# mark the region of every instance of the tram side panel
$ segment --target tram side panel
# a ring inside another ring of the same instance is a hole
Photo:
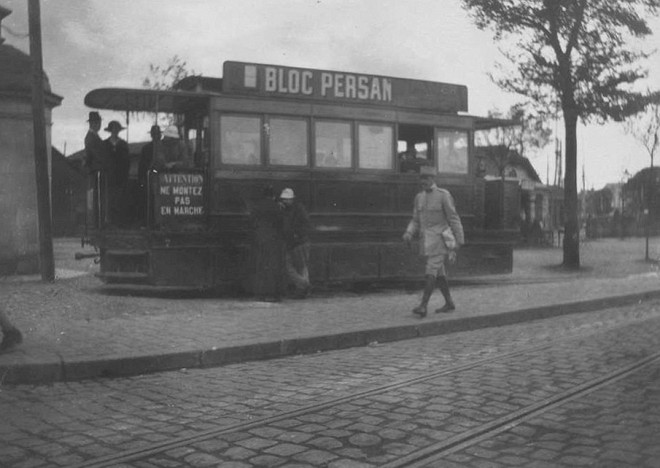
[[[311,177],[307,174],[275,176],[271,173],[254,174],[231,178],[214,178],[209,185],[210,204],[195,195],[199,191],[175,189],[181,185],[195,188],[196,184],[174,184],[161,180],[154,200],[155,224],[148,229],[103,231],[98,239],[102,253],[101,276],[106,280],[149,284],[161,286],[209,287],[232,286],[250,291],[252,277],[251,232],[248,214],[252,202],[257,199],[264,185],[269,184],[279,189],[289,185],[310,213],[313,225],[310,273],[314,283],[338,283],[403,281],[423,277],[423,261],[417,256],[417,244],[408,245],[400,240],[411,215],[413,200],[419,189],[417,178],[384,180],[343,180],[332,175]],[[442,183],[453,195],[465,228],[466,240],[457,264],[449,267],[451,276],[468,276],[512,272],[512,234],[502,230],[484,230],[484,181],[478,180],[474,183]]]
[[[249,276],[249,228],[242,214],[264,184],[272,184],[279,190],[285,185],[293,188],[298,198],[310,211],[314,228],[312,236],[311,275],[315,283],[349,283],[359,281],[394,281],[419,278],[423,276],[423,263],[418,257],[416,244],[409,246],[400,240],[411,215],[413,198],[419,189],[417,180],[391,181],[335,180],[331,177],[323,181],[297,177],[275,180],[266,177],[237,180],[227,179],[214,181],[213,197],[219,209],[214,219],[213,231],[224,232],[225,245],[216,249],[215,278],[221,282],[245,273]],[[458,263],[449,268],[452,276],[471,276],[485,274],[510,273],[512,269],[512,251],[513,233],[502,231],[487,231],[483,229],[485,193],[482,180],[471,184],[443,185],[453,193],[466,230],[467,243],[461,251]],[[230,236],[236,239],[236,244],[229,241]],[[231,253],[226,251],[231,244]]]

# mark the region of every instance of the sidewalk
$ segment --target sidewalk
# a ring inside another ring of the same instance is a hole
[[[419,299],[419,291],[386,290],[359,295],[349,293],[317,294],[305,300],[287,300],[279,304],[264,303],[243,299],[118,290],[105,286],[91,274],[98,268],[89,260],[73,263],[73,252],[81,250],[74,240],[59,240],[56,244],[57,280],[51,284],[41,283],[38,277],[8,277],[0,279],[1,298],[12,319],[24,334],[24,344],[0,356],[0,380],[1,384],[38,383],[136,374],[182,368],[207,367],[236,362],[363,345],[507,324],[570,313],[631,304],[643,300],[660,298],[660,279],[657,264],[644,262],[644,239],[616,240],[586,242],[581,249],[583,271],[569,274],[556,267],[562,260],[561,249],[515,250],[513,274],[459,281],[452,288],[458,311],[451,314],[432,314],[422,321],[409,313]],[[652,239],[652,258],[660,256],[660,239]],[[443,304],[438,291],[432,299],[430,310]]]

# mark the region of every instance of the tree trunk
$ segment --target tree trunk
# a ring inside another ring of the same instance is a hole
[[[566,146],[565,151],[565,170],[564,193],[565,217],[564,231],[565,230],[563,249],[563,267],[573,269],[579,269],[580,265],[579,246],[578,198],[577,193],[577,114],[574,109],[564,106],[565,142]]]

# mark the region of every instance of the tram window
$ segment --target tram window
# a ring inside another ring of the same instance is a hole
[[[359,167],[366,169],[392,169],[393,140],[393,128],[390,126],[359,124],[359,145],[358,149],[359,159]]]
[[[222,116],[220,124],[221,126],[221,163],[230,164],[256,165],[260,164],[261,146],[260,130],[261,128],[261,119],[257,117]]]
[[[464,131],[440,130],[437,133],[437,151],[439,171],[445,173],[455,173],[466,174],[468,171],[468,133]]]
[[[397,150],[400,172],[407,173],[419,172],[420,166],[433,165],[433,154],[431,149],[433,137],[433,127],[416,125],[401,124],[398,128]]]
[[[275,165],[294,165],[305,166],[308,162],[308,128],[307,121],[298,119],[293,119],[271,118],[269,122],[269,163]]]
[[[316,167],[332,168],[330,167],[350,168],[352,151],[351,123],[331,122],[317,121],[315,124],[315,163]]]

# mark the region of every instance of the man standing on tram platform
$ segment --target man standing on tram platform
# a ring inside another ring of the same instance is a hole
[[[453,199],[449,191],[437,187],[434,179],[436,172],[434,167],[422,166],[420,170],[420,177],[423,190],[416,195],[414,202],[413,216],[403,236],[403,240],[409,243],[415,234],[419,234],[420,254],[426,257],[425,278],[425,284],[421,304],[413,309],[413,313],[422,318],[427,315],[427,306],[436,284],[440,290],[445,300],[445,304],[441,309],[436,309],[436,313],[450,312],[454,310],[455,306],[450,293],[445,267],[445,261],[455,262],[457,249],[464,243],[464,233],[461,221],[456,211]]]
[[[127,218],[126,213],[128,206],[126,199],[126,190],[128,182],[130,163],[129,150],[128,143],[119,137],[119,132],[125,129],[119,122],[113,119],[104,130],[112,134],[104,142],[106,152],[108,159],[107,182],[107,186],[109,198],[109,219],[111,223],[118,225],[123,225]]]
[[[85,167],[87,168],[89,176],[88,181],[88,190],[92,189],[93,195],[93,202],[95,217],[98,222],[102,222],[101,216],[105,215],[104,210],[101,205],[106,199],[106,170],[107,160],[105,147],[102,139],[98,133],[101,128],[102,119],[99,113],[95,111],[90,111],[88,119],[89,128],[84,140],[85,148]],[[101,213],[98,212],[101,207]]]
[[[152,209],[153,195],[149,174],[154,168],[154,162],[163,158],[162,139],[162,133],[159,125],[152,125],[150,129],[151,142],[147,143],[142,147],[138,167],[138,215],[141,223],[148,223],[151,213],[147,212]]]

